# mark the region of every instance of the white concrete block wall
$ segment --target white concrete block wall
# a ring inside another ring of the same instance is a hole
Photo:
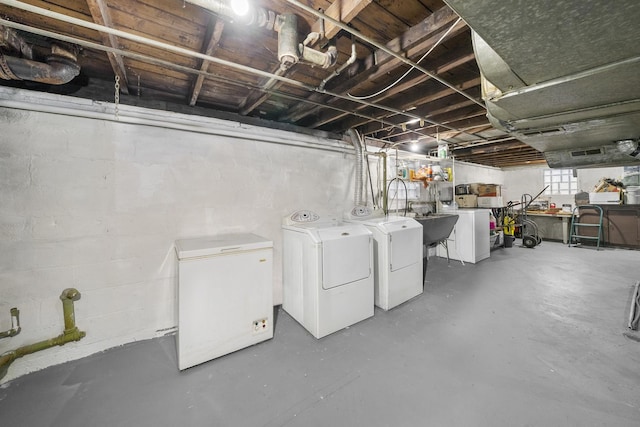
[[[76,287],[83,296],[75,305],[77,326],[88,333],[84,340],[21,358],[12,364],[4,381],[44,367],[85,356],[118,345],[171,332],[176,326],[176,264],[173,242],[179,238],[231,232],[253,232],[274,241],[274,304],[282,302],[281,218],[299,208],[339,214],[352,207],[354,155],[256,141],[267,134],[283,139],[307,141],[310,137],[279,131],[246,127],[242,131],[255,133],[255,141],[202,133],[0,107],[0,331],[10,328],[9,308],[20,308],[22,331],[17,337],[0,340],[0,353],[61,334],[64,324],[59,296],[64,288]]]

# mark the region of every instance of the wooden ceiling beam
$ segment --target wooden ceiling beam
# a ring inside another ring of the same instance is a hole
[[[325,13],[329,16],[344,23],[349,23],[366,7],[373,1],[371,0],[347,0],[343,1],[336,1],[329,7]],[[241,107],[240,112],[241,115],[248,115],[271,97],[270,93],[266,91],[273,89],[279,89],[282,85],[281,81],[263,80],[262,86],[264,87],[264,91],[257,91],[249,95]],[[342,29],[330,23],[325,23],[325,37],[329,39],[335,36]],[[292,68],[283,72],[280,70],[280,64],[275,69],[270,72],[281,75],[290,75],[295,73]],[[323,20],[318,20],[312,27],[312,32],[321,32]]]
[[[446,31],[446,27],[454,22],[459,17],[449,7],[445,6],[399,36],[387,43],[386,47],[397,52],[404,52],[418,45],[422,46],[423,52],[436,42],[440,32]],[[354,75],[349,75],[348,70],[345,70],[342,82],[332,89],[333,92],[345,93],[356,88],[370,79],[376,79],[384,76],[398,66],[399,60],[381,51],[372,52],[367,58],[360,61],[360,65],[365,66],[363,70]],[[281,117],[280,121],[296,122],[305,116],[316,113],[317,108],[309,109],[307,105],[300,104],[295,106],[286,114]],[[325,103],[331,98],[319,93],[314,93],[308,98],[313,102]]]
[[[444,121],[449,120],[449,116],[441,116],[448,113],[456,114],[456,111],[465,108],[476,106],[475,110],[479,109],[478,105],[467,99],[459,96],[449,88],[447,93],[440,93],[444,96],[430,100],[426,103],[411,111],[416,115],[444,124]],[[372,120],[355,117],[349,119],[338,125],[343,128],[357,128],[362,134],[369,134],[380,130],[380,124]],[[408,118],[395,114],[386,114],[379,116],[381,120],[398,124],[406,123]],[[422,129],[434,126],[426,122]],[[471,87],[472,91],[467,91],[470,93],[476,89]],[[415,125],[410,125],[406,127],[415,127]],[[485,115],[486,111],[482,110]],[[473,111],[474,109],[468,110]]]
[[[215,52],[219,44],[225,25],[224,21],[216,18],[212,16],[207,27],[207,33],[205,37],[206,45],[203,53],[208,56],[212,56]],[[200,73],[195,79],[189,100],[189,106],[195,106],[204,82],[205,76]],[[200,71],[205,72],[207,71],[210,63],[209,61],[202,59],[200,66]]]
[[[324,14],[338,21],[345,23],[349,23],[364,9],[374,0],[339,0],[332,3],[324,12]],[[341,29],[333,24],[320,19],[313,24],[310,31],[320,33],[324,32],[325,39],[331,39],[339,33]]]
[[[88,6],[94,23],[110,28],[114,28],[108,8],[104,0],[86,0]],[[107,52],[107,56],[115,75],[119,77],[120,81],[120,91],[125,94],[129,94],[130,89],[124,61],[121,55],[111,52]],[[106,34],[101,32],[100,35],[104,45],[116,49],[120,49],[118,38],[112,34]]]
[[[443,106],[439,111],[434,111],[433,118],[443,124],[447,124],[462,120],[480,116],[484,116],[486,112],[482,109],[478,109],[476,104],[467,100],[456,104]],[[407,134],[411,134],[418,132],[432,135],[437,133],[437,127],[433,125],[414,127],[417,125],[413,124],[407,127],[407,131],[395,133],[393,137],[401,136]],[[386,126],[382,128],[374,123],[369,123],[364,127],[358,129],[361,134],[367,136],[376,134],[380,132],[386,132],[390,130],[392,126]],[[384,121],[396,124],[403,123],[397,118],[388,118]]]
[[[402,97],[397,101],[388,105],[389,106],[396,109],[406,111],[412,110],[412,113],[419,115],[426,109],[428,109],[428,104],[420,108],[420,110],[414,111],[416,105],[422,105],[433,102],[448,96],[457,94],[454,90],[450,88],[438,85],[434,85],[428,90],[420,89],[416,88],[412,94],[408,94]],[[455,86],[461,90],[467,90],[480,85],[480,77],[476,75],[475,76],[457,83]],[[357,127],[372,122],[372,120],[355,117],[349,120],[345,123],[340,125],[340,128],[345,129],[352,127]],[[387,112],[375,117],[382,119],[390,116]],[[327,116],[337,116],[332,111],[327,113]],[[316,122],[329,122],[320,119]],[[344,117],[348,114],[341,114],[340,116]]]
[[[376,103],[383,101],[406,91],[413,90],[418,85],[425,82],[431,78],[427,75],[420,73],[391,88],[379,96],[375,100]],[[434,74],[441,74],[450,71],[476,59],[472,51],[466,54],[461,56],[452,52],[453,59],[447,56],[448,61],[435,68],[433,71]],[[330,115],[310,125],[310,127],[316,128],[330,123],[343,117],[338,114],[333,114],[334,118]],[[355,108],[355,111],[360,111],[368,107],[364,105],[360,105]]]

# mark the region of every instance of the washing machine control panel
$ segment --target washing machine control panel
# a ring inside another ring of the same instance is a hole
[[[308,223],[317,221],[320,219],[319,215],[312,211],[308,210],[300,210],[291,214],[289,218],[291,222],[296,223]]]

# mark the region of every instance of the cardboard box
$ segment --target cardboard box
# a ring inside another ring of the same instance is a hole
[[[455,197],[455,201],[459,208],[473,208],[477,207],[477,201],[478,197],[475,195],[458,195],[456,196]]]
[[[471,183],[470,186],[471,193],[476,195],[480,197],[492,197],[501,196],[501,189],[500,185],[493,184]]]
[[[478,197],[477,200],[477,206],[480,208],[499,208],[504,207],[502,196],[498,196],[494,197]]]

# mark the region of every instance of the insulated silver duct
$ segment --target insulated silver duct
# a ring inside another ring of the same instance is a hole
[[[0,26],[0,78],[6,80],[26,80],[55,85],[60,85],[68,83],[80,73],[80,67],[77,63],[77,57],[75,52],[58,44],[52,44],[50,54],[46,56],[45,62],[34,61],[31,48],[14,30]],[[13,55],[20,55],[24,57],[18,57]]]
[[[275,29],[278,33],[278,57],[282,65],[287,68],[301,60],[305,62],[327,68],[334,65],[337,59],[337,48],[334,46],[330,46],[325,53],[306,46],[307,39],[302,43],[298,43],[298,29],[297,16],[293,14],[285,14],[277,16],[276,21]]]
[[[278,16],[275,29],[278,33],[278,58],[283,68],[287,69],[299,61],[298,39],[297,28],[297,19],[296,15],[290,14]]]
[[[354,128],[349,128],[347,133],[354,147],[356,159],[355,170],[355,184],[354,199],[355,206],[362,206],[366,205],[366,201],[364,199],[365,189],[364,191],[365,173],[365,149],[360,135]]]

